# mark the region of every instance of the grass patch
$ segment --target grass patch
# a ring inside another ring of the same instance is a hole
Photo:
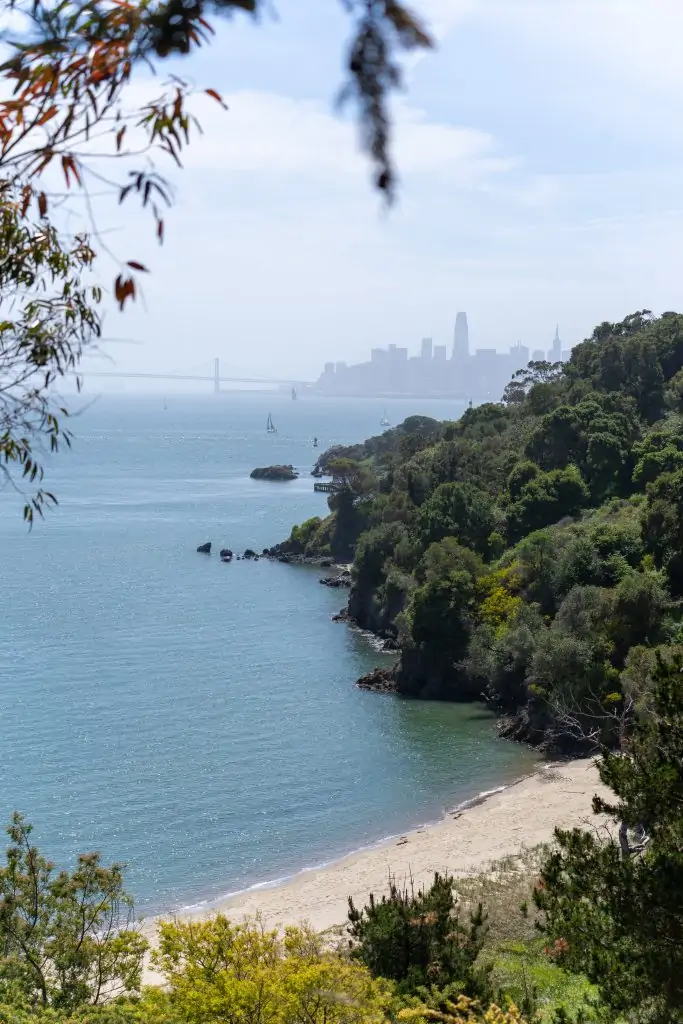
[[[533,1008],[534,1018],[541,1024],[551,1024],[555,1019],[556,1010],[563,1009],[571,1020],[575,1020],[579,1011],[584,1011],[587,1021],[597,1020],[590,1012],[590,1002],[597,1000],[598,990],[582,975],[570,974],[552,962],[544,952],[544,939],[538,938],[531,941],[502,943],[499,947],[486,950],[481,955],[482,962],[492,965],[491,980],[495,987],[506,994],[517,1006]]]
[[[492,862],[482,871],[476,874],[456,879],[456,889],[460,908],[466,912],[473,909],[481,902],[488,913],[488,923],[489,929],[485,949],[498,947],[501,943],[515,941],[529,941],[538,936],[533,910],[532,897],[533,888],[539,876],[540,865],[550,849],[543,844],[530,848],[523,848],[519,853]],[[522,911],[523,904],[530,908],[526,915]]]

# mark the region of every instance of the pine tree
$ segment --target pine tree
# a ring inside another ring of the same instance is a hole
[[[654,679],[653,714],[636,725],[627,749],[621,752],[606,752],[600,765],[600,778],[619,798],[613,803],[594,798],[594,811],[609,815],[619,826],[618,832],[605,839],[598,834],[577,829],[569,832],[557,831],[558,848],[545,862],[534,900],[545,916],[543,927],[550,939],[549,952],[571,969],[583,972],[599,987],[606,1006],[634,1020],[669,1024],[683,1021],[683,659],[678,653],[665,662],[659,657]]]

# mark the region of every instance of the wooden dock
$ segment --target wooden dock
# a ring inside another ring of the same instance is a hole
[[[331,482],[314,482],[314,491],[319,492],[332,493],[338,491],[338,486]]]

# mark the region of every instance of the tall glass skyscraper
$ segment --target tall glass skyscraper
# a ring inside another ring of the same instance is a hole
[[[453,361],[461,365],[466,364],[469,358],[469,338],[467,316],[466,312],[458,312],[456,316],[452,355]]]

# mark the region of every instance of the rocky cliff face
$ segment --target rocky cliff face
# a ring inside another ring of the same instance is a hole
[[[355,581],[349,594],[348,615],[361,628],[369,631],[384,639],[395,639],[398,635],[396,620],[405,607],[405,593],[394,587],[388,582],[378,591],[364,587]]]

